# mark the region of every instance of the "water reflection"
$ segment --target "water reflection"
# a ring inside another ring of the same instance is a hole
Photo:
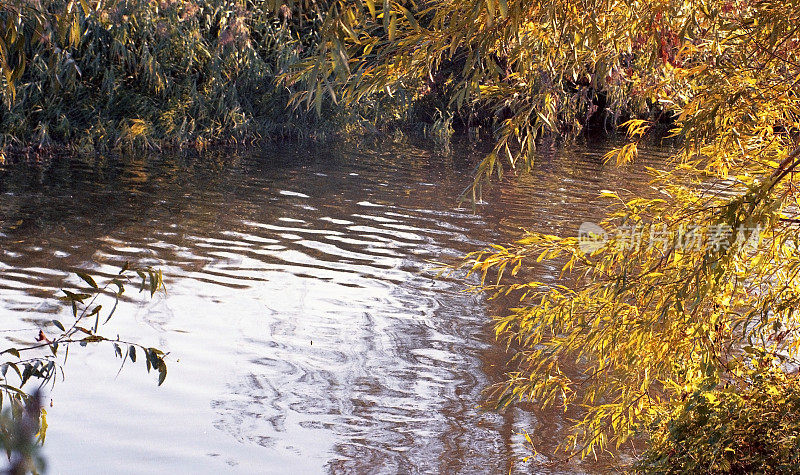
[[[130,369],[113,381],[115,359],[76,357],[55,397],[47,448],[56,472],[80,472],[101,462],[119,472],[194,471],[280,472],[284,470],[387,473],[548,471],[521,447],[522,431],[534,429],[543,447],[552,447],[561,435],[559,416],[518,409],[502,414],[480,411],[481,390],[501,376],[505,353],[492,340],[488,315],[502,310],[464,292],[462,281],[432,278],[435,262],[450,261],[489,242],[512,239],[523,226],[561,234],[575,233],[581,221],[594,219],[602,210],[595,198],[601,188],[642,186],[646,179],[637,169],[617,170],[602,167],[603,146],[543,155],[534,172],[494,187],[476,213],[456,206],[459,193],[471,182],[472,155],[465,149],[446,159],[408,145],[382,146],[373,150],[281,149],[232,156],[129,158],[109,164],[65,160],[45,170],[9,165],[0,173],[0,303],[10,316],[8,328],[44,325],[62,308],[43,298],[61,286],[70,268],[85,267],[109,276],[126,259],[163,268],[169,295],[149,301],[128,297],[115,331],[157,344],[174,356],[166,386],[159,389],[141,383],[148,379]],[[91,447],[100,454],[89,462],[78,455],[74,447]],[[600,470],[597,465],[582,464],[553,470]],[[542,266],[538,279],[555,278],[555,271]]]

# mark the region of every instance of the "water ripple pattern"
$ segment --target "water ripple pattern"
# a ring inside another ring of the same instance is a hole
[[[68,311],[52,297],[59,288],[80,283],[69,273],[78,267],[108,277],[126,260],[163,269],[168,293],[148,300],[132,293],[123,303],[110,331],[170,351],[168,383],[158,389],[143,368],[128,367],[116,378],[117,362],[108,348],[89,348],[71,353],[65,379],[54,390],[46,452],[56,473],[80,473],[100,465],[117,473],[167,472],[306,473],[484,473],[546,471],[523,447],[524,431],[536,431],[545,445],[557,443],[563,423],[559,416],[516,408],[502,414],[480,409],[483,390],[501,377],[506,351],[493,341],[490,316],[502,311],[502,306],[465,292],[459,276],[434,278],[440,262],[456,262],[464,253],[516,237],[524,227],[567,235],[603,211],[596,197],[602,188],[645,186],[641,168],[617,170],[602,166],[603,147],[566,151],[567,157],[544,154],[531,174],[514,178],[492,188],[481,206],[459,205],[459,194],[470,182],[476,154],[457,146],[455,156],[443,157],[406,145],[379,145],[369,151],[306,147],[227,156],[130,158],[104,163],[65,159],[45,169],[11,164],[0,170],[0,305],[7,322],[0,337],[16,342]],[[555,278],[558,270],[542,267],[539,279]],[[600,471],[594,464],[577,464],[574,471]],[[78,446],[98,455],[87,461]]]

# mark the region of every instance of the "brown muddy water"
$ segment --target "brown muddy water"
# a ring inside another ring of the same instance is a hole
[[[131,292],[102,333],[168,350],[169,377],[161,388],[141,364],[127,364],[120,373],[112,346],[73,347],[61,378],[47,394],[49,427],[44,450],[51,473],[540,473],[604,472],[612,468],[606,463],[586,462],[550,467],[541,464],[563,435],[563,417],[527,407],[499,413],[480,409],[483,389],[500,378],[505,352],[493,339],[490,316],[502,311],[500,304],[463,291],[468,283],[459,275],[435,279],[437,262],[454,263],[467,252],[516,238],[523,228],[573,236],[582,222],[597,220],[603,211],[599,190],[647,186],[642,164],[619,169],[601,164],[609,143],[542,153],[532,173],[504,179],[486,194],[484,204],[459,206],[459,194],[470,184],[477,154],[464,145],[447,156],[406,144],[374,144],[348,147],[278,147],[243,153],[211,153],[195,157],[136,157],[101,161],[66,159],[44,168],[17,164],[0,166],[0,343],[30,341],[56,317],[69,322],[70,310],[54,298],[59,290],[80,284],[70,271],[83,268],[100,277],[114,275],[125,260],[162,269],[168,291],[151,298]],[[524,444],[527,430],[544,454],[533,458]],[[544,266],[537,280],[556,279],[557,268]],[[644,160],[657,160],[666,153],[656,151]]]

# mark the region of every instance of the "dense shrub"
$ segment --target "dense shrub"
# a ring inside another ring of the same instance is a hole
[[[723,390],[697,391],[685,399],[664,423],[657,424],[648,449],[636,468],[644,472],[687,473],[800,473],[800,382],[795,374],[789,375],[778,370],[762,374],[757,374],[741,392],[731,386]]]
[[[96,0],[92,1],[38,0],[11,0],[0,5],[0,23],[5,34],[0,36],[0,105],[0,147],[70,143],[83,150],[110,146],[129,147],[198,144],[303,135],[312,130],[323,131],[336,118],[325,105],[327,122],[301,108],[286,107],[293,90],[278,78],[314,44],[316,23],[296,21],[289,9],[275,9],[272,2],[225,0]]]

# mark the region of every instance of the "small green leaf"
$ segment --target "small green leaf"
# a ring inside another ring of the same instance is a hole
[[[63,332],[64,330],[65,332],[65,328],[60,321],[56,320],[52,320],[52,323]]]
[[[62,300],[74,302],[78,302],[82,303],[87,298],[91,296],[90,294],[80,293],[74,293],[67,290],[61,290],[65,293],[65,297],[60,297]]]
[[[81,272],[76,272],[76,276],[77,275],[94,289],[99,289],[98,285],[97,284],[91,276],[85,273]]]
[[[113,279],[110,284],[116,285],[118,288],[117,295],[120,296],[124,293],[124,286],[123,282],[119,279]]]
[[[411,11],[404,7],[400,5],[398,5],[400,9],[409,23],[415,30],[419,30],[419,25]]]
[[[7,365],[13,369],[20,378],[22,377],[21,373],[18,367],[15,363],[9,362],[8,361]]]
[[[33,366],[29,364],[25,364],[24,369],[22,374],[20,386],[24,386],[25,383],[29,380],[32,375],[34,370]]]
[[[0,388],[6,389],[14,392],[18,394],[19,396],[26,397],[28,396],[28,394],[18,388],[5,384],[0,384]]]
[[[157,282],[157,277],[155,273],[156,272],[151,271],[149,274],[150,292],[152,297],[157,290],[158,287]]]

